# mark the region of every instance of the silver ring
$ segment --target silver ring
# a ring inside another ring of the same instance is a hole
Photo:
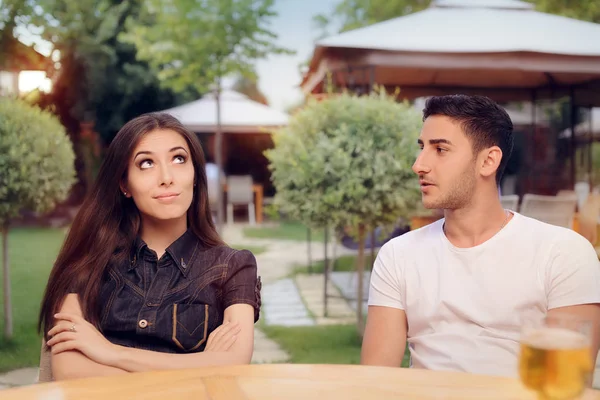
[[[76,329],[75,324],[72,324],[71,328],[70,326],[70,331],[72,332],[76,332]]]

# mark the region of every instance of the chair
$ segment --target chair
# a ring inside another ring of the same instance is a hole
[[[503,208],[513,211],[518,211],[519,196],[517,195],[502,195],[504,196],[500,196],[500,201],[502,205]]]
[[[520,210],[520,214],[551,224],[571,229],[577,205],[577,196],[570,195],[556,196],[550,196],[531,194],[524,194],[522,204]]]
[[[597,246],[598,244],[598,224],[600,216],[600,194],[590,194],[580,210],[579,215],[579,233],[587,239],[592,245]]]
[[[251,225],[256,225],[256,219],[253,186],[253,181],[251,175],[246,175],[242,176],[231,176],[227,177],[227,223],[234,223],[233,210],[234,206],[241,205],[247,205],[248,209],[249,219]]]
[[[40,354],[40,362],[38,376],[38,383],[52,382],[53,380],[51,361],[51,357],[49,349],[44,340],[42,338],[42,342]]]

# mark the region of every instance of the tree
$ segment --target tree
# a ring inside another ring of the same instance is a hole
[[[265,105],[268,105],[268,101],[266,97],[260,90],[255,79],[251,79],[243,76],[237,79],[234,84],[232,88],[233,90],[245,95],[252,100]]]
[[[47,72],[53,81],[52,93],[42,95],[39,104],[57,114],[73,141],[77,156],[77,168],[82,189],[89,185],[90,174],[100,161],[100,155],[90,152],[87,140],[109,143],[120,128],[126,121],[143,113],[172,107],[178,100],[178,96],[160,87],[158,80],[145,62],[136,60],[136,50],[133,45],[120,42],[117,37],[125,30],[125,22],[128,17],[136,18],[140,16],[141,0],[40,0],[32,10],[30,20],[40,31],[41,37],[52,44],[53,54],[59,62]],[[91,125],[100,138],[81,138],[82,124]]]
[[[422,10],[429,6],[431,0],[341,0],[335,7],[332,13],[328,15],[324,14],[320,14],[313,17],[313,23],[320,32],[319,39],[329,35],[328,30],[333,23],[339,23],[340,27],[339,32],[343,32],[359,28]]]
[[[72,145],[63,127],[55,116],[36,107],[33,107],[22,101],[8,98],[0,98],[0,225],[2,233],[3,272],[4,282],[4,330],[5,338],[10,339],[13,334],[10,286],[8,236],[11,219],[15,218],[24,210],[43,212],[51,210],[57,202],[64,200],[75,181],[74,156]]]
[[[571,18],[588,21],[596,23],[600,23],[600,3],[596,0],[580,0],[576,1],[552,0],[525,0],[531,3],[535,4],[536,10],[543,12],[560,15]]]
[[[141,24],[132,18],[128,20],[128,33],[121,36],[124,41],[135,44],[138,50],[138,58],[148,62],[165,86],[179,92],[191,87],[202,93],[212,87],[215,89],[217,104],[216,117],[218,126],[215,139],[215,161],[222,172],[222,133],[220,129],[220,101],[221,81],[222,77],[239,75],[253,78],[253,62],[271,54],[292,53],[275,44],[276,35],[266,28],[268,21],[276,15],[272,9],[274,0],[147,0],[144,4],[144,18],[152,22]],[[221,229],[223,218],[222,189],[218,196],[218,228]]]
[[[359,333],[363,331],[362,294],[365,259],[364,255],[366,232],[377,226],[396,223],[399,218],[408,217],[419,206],[420,196],[417,179],[411,168],[417,149],[416,143],[421,124],[421,114],[407,103],[396,103],[395,98],[381,92],[363,96],[341,94],[319,102],[312,99],[292,117],[287,127],[283,128],[274,135],[274,148],[266,152],[276,189],[275,204],[282,211],[313,228],[334,227],[349,227],[358,238],[359,248],[357,264],[358,278],[357,309]]]

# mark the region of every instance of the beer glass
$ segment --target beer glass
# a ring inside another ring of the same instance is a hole
[[[594,368],[591,353],[592,325],[591,321],[570,315],[536,316],[531,312],[527,312],[523,316],[519,365],[519,373],[522,383],[528,388],[538,393],[539,400],[566,400],[579,399],[590,382]]]

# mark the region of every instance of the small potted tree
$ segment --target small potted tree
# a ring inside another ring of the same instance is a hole
[[[409,220],[420,201],[418,181],[411,169],[418,150],[417,139],[421,125],[421,114],[409,104],[396,102],[394,97],[382,92],[374,92],[369,95],[359,96],[344,93],[319,101],[312,99],[292,117],[287,126],[274,134],[274,148],[266,152],[272,173],[272,179],[276,189],[275,204],[290,216],[301,221],[312,228],[344,227],[357,237],[359,245],[357,264],[358,278],[357,301],[357,326],[362,335],[364,325],[362,308],[365,259],[364,253],[366,234],[376,227],[395,223],[400,217]]]
[[[9,98],[0,98],[0,226],[2,234],[4,314],[4,334],[6,339],[10,339],[13,333],[9,265],[8,238],[11,219],[19,216],[23,210],[43,212],[51,210],[57,203],[65,199],[75,181],[74,154],[71,142],[65,132],[64,128],[55,116],[36,107],[31,106],[23,101]]]

